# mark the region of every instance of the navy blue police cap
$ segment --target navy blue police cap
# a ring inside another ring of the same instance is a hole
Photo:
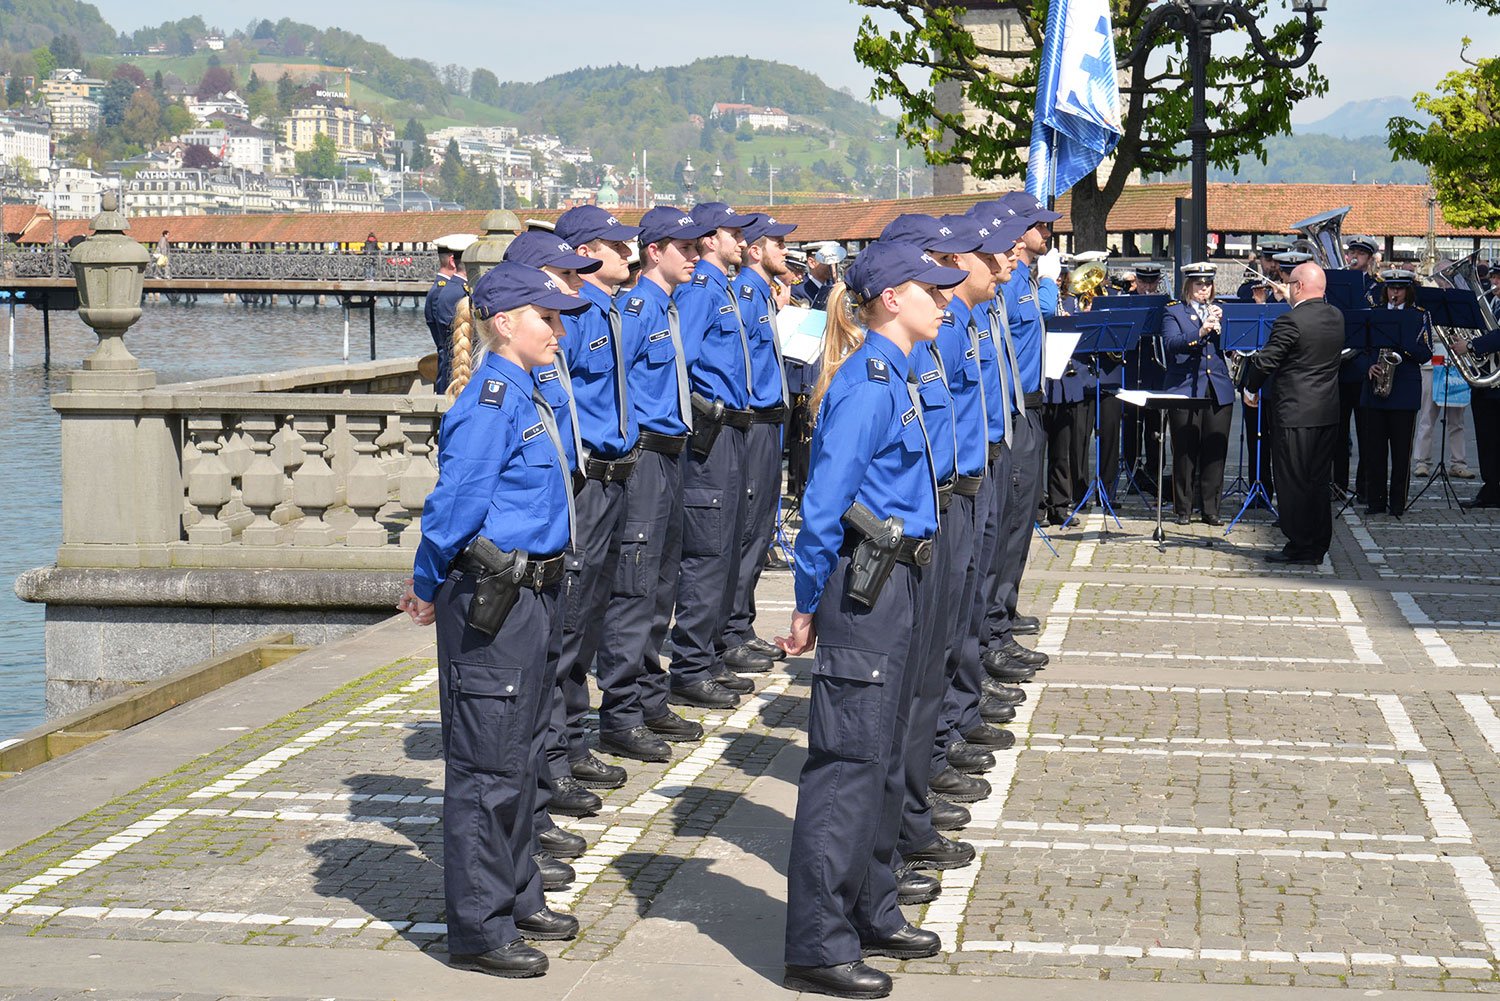
[[[989,200],[975,203],[965,214],[979,224],[982,230],[988,230],[1002,242],[1008,239],[1009,243],[1004,249],[1009,251],[1031,225],[1031,221],[1017,212],[1014,208],[999,200]]]
[[[639,241],[642,247],[682,239],[694,240],[716,232],[716,227],[699,223],[690,214],[679,208],[671,206],[658,206],[645,213],[640,222],[641,231]]]
[[[908,243],[928,252],[951,253],[962,253],[976,250],[982,240],[975,231],[962,235],[947,227],[938,218],[918,213],[907,213],[898,216],[885,226],[878,240]]]
[[[486,271],[473,287],[470,294],[471,304],[477,316],[482,319],[528,305],[543,309],[553,309],[566,313],[576,313],[588,308],[589,302],[563,291],[552,278],[538,268],[512,261],[505,260]]]
[[[640,234],[640,227],[625,225],[608,211],[595,205],[582,205],[569,210],[558,218],[554,231],[557,236],[576,247],[599,239],[624,242],[634,239]]]
[[[779,223],[774,217],[767,214],[757,214],[757,220],[743,227],[742,231],[747,243],[754,243],[765,237],[785,237],[798,228],[796,224]]]
[[[550,267],[586,273],[596,271],[604,264],[601,260],[584,257],[576,254],[571,244],[557,237],[555,233],[537,230],[530,230],[515,236],[504,252],[503,260],[532,266],[537,268]]]
[[[961,269],[941,266],[919,246],[913,243],[881,240],[865,248],[846,272],[844,282],[862,304],[875,299],[887,288],[895,288],[909,281],[916,281],[942,288],[951,288],[966,280],[969,274]]]
[[[736,228],[743,229],[762,217],[755,213],[738,213],[734,208],[723,202],[706,202],[695,205],[691,212],[693,220],[700,224],[709,226],[716,230],[722,228]]]
[[[1050,223],[1061,218],[1060,213],[1047,209],[1043,203],[1025,191],[1012,191],[1003,196],[1001,202],[1012,208],[1018,215],[1028,218],[1030,226],[1040,223]]]
[[[972,250],[988,254],[1008,253],[1013,248],[1025,226],[1014,221],[1009,221],[998,234],[970,216],[956,214],[941,216],[939,221],[943,228],[952,232],[955,238],[961,238],[968,242],[976,243]],[[1010,228],[1011,235],[1004,231],[1006,227]]]

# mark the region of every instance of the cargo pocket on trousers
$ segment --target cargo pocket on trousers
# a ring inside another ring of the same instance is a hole
[[[531,734],[517,732],[522,676],[522,668],[480,663],[454,663],[451,669],[454,676],[452,725],[450,733],[450,757],[453,763],[473,771],[509,775],[519,772]]]
[[[639,597],[649,594],[649,588],[655,577],[655,570],[651,569],[648,554],[650,523],[626,523],[622,536],[619,555],[612,592],[620,596]]]
[[[723,514],[722,508],[723,491],[695,487],[684,491],[683,556],[711,556],[719,553],[723,544],[721,534]]]
[[[576,631],[584,600],[585,583],[583,579],[584,560],[583,553],[570,548],[564,551],[563,608],[565,630]]]
[[[888,656],[884,653],[852,648],[820,646],[814,673],[809,730],[810,750],[839,759],[863,762],[875,761],[889,737],[881,723],[883,687],[887,679]]]

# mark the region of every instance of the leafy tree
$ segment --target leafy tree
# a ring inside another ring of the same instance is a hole
[[[183,167],[190,169],[212,169],[218,167],[221,161],[217,155],[205,145],[195,143],[187,146],[183,154]]]
[[[5,97],[7,105],[14,107],[23,104],[26,98],[26,92],[24,82],[19,73],[14,73],[7,82]]]
[[[132,63],[122,62],[115,66],[111,74],[111,80],[124,80],[129,82],[136,88],[148,85],[148,80],[144,72],[139,67]]]
[[[456,139],[450,139],[445,149],[443,161],[439,171],[440,186],[445,199],[459,201],[467,171],[462,161],[460,152]]]
[[[195,127],[196,121],[181,103],[173,102],[166,102],[161,108],[159,119],[162,134],[169,136],[179,136]]]
[[[1032,126],[1038,63],[1045,29],[1047,4],[1030,0],[1000,0],[992,6],[1018,16],[1027,43],[1013,50],[982,48],[959,21],[964,11],[941,0],[855,0],[863,6],[887,10],[901,21],[904,29],[883,34],[869,17],[863,19],[855,45],[856,58],[876,74],[871,98],[895,98],[902,107],[898,134],[924,149],[930,164],[965,163],[978,177],[1013,177],[1022,174]],[[1191,72],[1184,38],[1173,32],[1161,32],[1122,73],[1123,135],[1107,173],[1096,172],[1073,188],[1073,228],[1080,248],[1104,248],[1107,215],[1135,170],[1163,174],[1187,161],[1187,130],[1191,121]],[[1316,68],[1286,69],[1269,66],[1251,52],[1215,56],[1208,63],[1209,160],[1224,167],[1247,153],[1263,159],[1267,137],[1290,131],[1290,110],[1300,98],[1325,94],[1328,82]],[[1154,6],[1147,0],[1111,0],[1117,60],[1130,55]],[[1298,53],[1303,21],[1294,17],[1264,31],[1268,48],[1287,58]],[[939,107],[938,87],[957,87],[979,113],[968,116]],[[1252,15],[1263,17],[1272,9],[1267,0],[1246,0]],[[926,87],[916,84],[914,72],[927,74]]]
[[[297,172],[302,175],[317,178],[333,178],[341,175],[342,171],[334,141],[327,135],[319,134],[314,137],[312,150],[295,153],[295,160]]]
[[[82,50],[78,41],[73,35],[55,35],[47,47],[56,61],[57,66],[64,67],[82,67],[84,62]]]
[[[125,113],[120,129],[122,137],[127,141],[146,147],[153,145],[164,133],[161,122],[162,110],[154,96],[148,90],[140,89],[135,92]]]
[[[252,69],[245,88],[245,92],[246,96],[260,93],[264,86],[256,71]]]
[[[277,82],[276,92],[277,106],[283,114],[289,113],[292,107],[292,103],[297,90],[297,86],[288,73],[284,72]]]
[[[39,79],[49,78],[59,65],[55,56],[48,47],[42,46],[33,50],[31,54],[36,67],[36,73]]]
[[[499,82],[495,74],[488,69],[478,68],[473,71],[470,80],[469,96],[474,100],[490,105],[498,105],[500,98],[500,91]]]
[[[1439,94],[1417,93],[1413,104],[1433,117],[1432,123],[1425,126],[1403,116],[1390,120],[1390,147],[1397,155],[1420,162],[1429,168],[1434,191],[1443,208],[1443,215],[1452,224],[1492,230],[1500,227],[1500,58],[1469,59],[1466,51],[1472,40],[1465,37],[1463,57],[1469,67],[1447,74],[1438,86]]]
[[[233,77],[227,68],[217,65],[210,65],[205,70],[195,90],[196,96],[201,100],[207,100],[216,97],[234,89]]]
[[[101,96],[100,103],[101,121],[105,126],[116,127],[122,124],[131,99],[139,88],[127,79],[117,76],[107,84]]]
[[[413,143],[413,150],[407,166],[410,170],[421,170],[431,165],[431,159],[426,147],[427,139],[426,132],[415,118],[409,118],[401,134],[402,139]]]

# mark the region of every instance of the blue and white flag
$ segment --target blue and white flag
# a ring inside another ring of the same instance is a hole
[[[1041,202],[1062,194],[1093,171],[1114,150],[1122,134],[1122,119],[1109,0],[1051,0],[1038,81],[1034,122],[1028,162],[1026,190]]]

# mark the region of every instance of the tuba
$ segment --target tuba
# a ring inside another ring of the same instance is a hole
[[[1467,291],[1475,295],[1480,316],[1488,331],[1500,326],[1493,308],[1482,292],[1483,287],[1477,272],[1478,251],[1439,269],[1433,276],[1441,286]],[[1467,383],[1477,389],[1489,389],[1500,385],[1500,353],[1481,356],[1471,352],[1461,356],[1456,353],[1450,353],[1449,362],[1455,365]],[[1462,343],[1467,347],[1477,334],[1464,328],[1438,327],[1434,333],[1447,344]]]
[[[1325,269],[1343,269],[1346,265],[1343,253],[1342,225],[1345,217],[1352,210],[1351,206],[1316,215],[1293,224],[1291,228],[1301,233],[1303,237],[1293,242],[1293,251],[1311,254],[1315,262]]]
[[[1070,276],[1070,285],[1081,311],[1089,311],[1093,300],[1103,291],[1106,279],[1106,268],[1102,262],[1089,261],[1077,266]]]

